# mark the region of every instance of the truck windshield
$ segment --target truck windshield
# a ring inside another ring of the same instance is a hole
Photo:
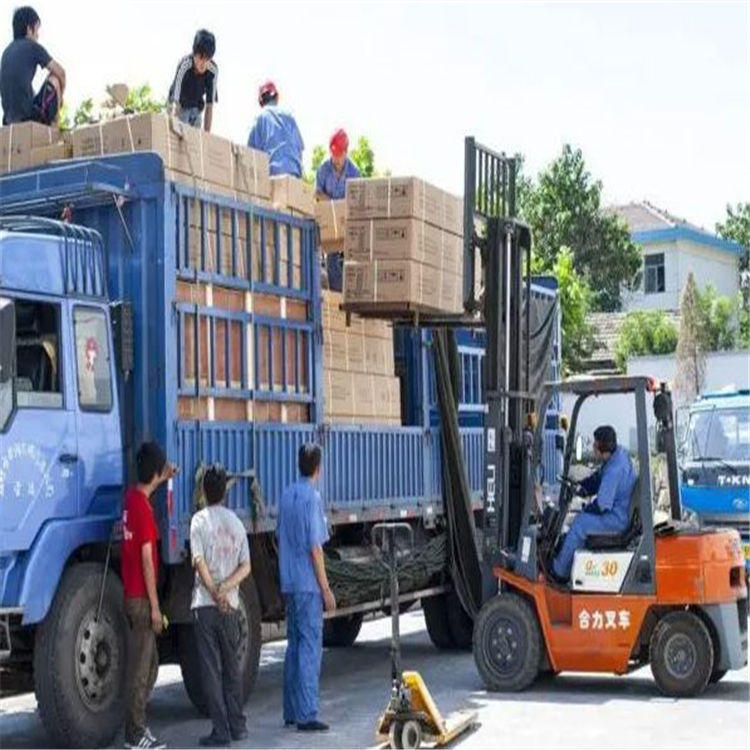
[[[750,461],[750,406],[705,410],[691,414],[687,437],[687,448],[688,460],[696,461],[707,460],[740,461]]]

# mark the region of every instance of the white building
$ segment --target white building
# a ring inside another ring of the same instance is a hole
[[[689,273],[693,273],[700,290],[711,283],[719,295],[732,296],[739,290],[738,265],[744,249],[737,243],[725,240],[708,231],[677,218],[645,201],[612,207],[611,211],[621,217],[629,227],[633,241],[642,248],[643,260],[641,289],[623,296],[623,311],[642,310],[660,310],[675,311],[679,309],[681,296]]]

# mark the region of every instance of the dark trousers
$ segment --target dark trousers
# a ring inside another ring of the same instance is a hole
[[[323,604],[320,592],[298,592],[285,594],[286,608],[287,644],[284,668],[283,697],[283,712],[285,722],[306,723],[317,719],[319,708],[319,688],[322,654]]]
[[[148,599],[142,598],[125,598],[125,610],[128,626],[128,652],[126,672],[127,676],[125,738],[130,742],[138,740],[146,729],[146,706],[152,687],[150,676],[152,665],[152,659],[157,658],[155,634],[151,626],[151,611]]]
[[[217,607],[205,606],[193,610],[193,619],[206,699],[209,715],[212,721],[214,734],[222,740],[229,742],[232,735],[236,736],[246,729],[246,722],[242,711],[243,695],[241,680],[239,657],[239,641],[240,635],[238,614],[233,611],[222,613]]]

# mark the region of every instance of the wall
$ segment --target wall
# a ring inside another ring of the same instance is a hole
[[[637,443],[634,399],[632,395],[613,395],[597,398],[590,398],[582,408],[577,429],[585,438],[589,438],[597,426],[604,423],[611,424],[617,432],[620,441],[634,451]],[[704,391],[717,391],[729,386],[736,388],[750,388],[750,352],[746,351],[709,353],[706,362],[706,378]],[[628,363],[628,375],[648,375],[669,383],[674,387],[676,368],[676,359],[674,355],[631,358]],[[563,400],[562,413],[572,415],[575,398],[567,395]],[[682,405],[679,392],[674,393],[675,409]],[[650,425],[652,422],[649,404]]]
[[[686,240],[679,240],[675,242],[646,244],[642,246],[643,257],[664,252],[665,260],[665,293],[645,294],[641,289],[623,298],[623,307],[624,311],[639,310],[675,310],[679,308],[681,295],[690,272],[694,274],[699,290],[711,283],[720,295],[733,296],[738,290],[738,259],[730,253]]]

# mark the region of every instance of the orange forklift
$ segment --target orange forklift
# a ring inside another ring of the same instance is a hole
[[[700,529],[682,520],[671,394],[667,386],[644,377],[603,377],[540,385],[535,348],[540,329],[533,330],[530,299],[531,238],[529,228],[514,218],[516,161],[466,139],[464,262],[464,308],[482,319],[487,338],[484,379],[488,409],[484,427],[485,448],[481,606],[474,622],[473,648],[476,664],[488,690],[519,691],[529,687],[541,673],[579,672],[624,674],[649,663],[658,688],[668,696],[696,696],[728,671],[747,665],[747,595],[740,538],[736,530]],[[581,442],[576,433],[582,406],[594,403],[599,423],[611,422],[626,397],[636,417],[634,462],[639,476],[632,493],[630,523],[625,533],[588,536],[584,548],[576,552],[570,583],[562,586],[550,577],[551,565],[573,507],[578,486],[570,471],[574,454],[580,458]],[[655,525],[651,449],[665,457],[670,505],[669,519]],[[555,447],[550,445],[547,431],[549,406],[558,404],[563,393],[575,398],[568,434],[558,433]],[[562,472],[558,479],[559,497],[543,500],[541,486],[555,484],[541,475],[543,450],[562,450]],[[477,254],[482,260],[484,294],[475,298],[474,272]]]

